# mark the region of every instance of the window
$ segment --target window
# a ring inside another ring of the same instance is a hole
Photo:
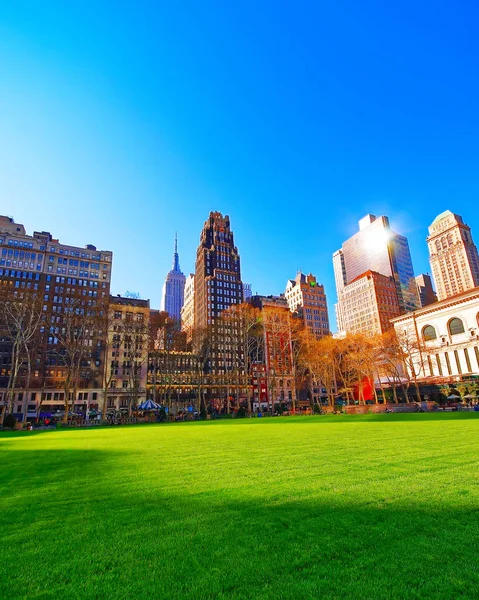
[[[430,325],[426,325],[423,329],[423,337],[424,341],[429,341],[437,339],[437,336],[436,331],[434,327]]]
[[[463,333],[465,332],[463,321],[458,318],[454,318],[449,322],[448,329],[449,327],[449,332],[451,336]]]

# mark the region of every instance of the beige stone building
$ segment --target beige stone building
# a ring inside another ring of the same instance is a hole
[[[429,229],[429,235],[427,239],[429,250],[431,267],[437,294],[438,300],[443,300],[473,288],[479,286],[479,258],[477,249],[473,242],[470,229],[464,222],[462,217],[447,210],[436,217]]]
[[[195,274],[189,274],[186,280],[184,291],[184,303],[181,312],[181,328],[186,334],[188,343],[191,339],[195,321]]]
[[[383,333],[392,327],[390,319],[401,315],[401,309],[399,305],[396,285],[394,279],[373,271],[368,271],[344,287],[342,293],[342,315],[344,331],[348,333],[361,333],[372,335]]]
[[[412,375],[412,369],[417,379],[427,383],[451,383],[479,375],[479,286],[463,293],[393,319],[393,323],[398,337],[409,357],[409,369]]]
[[[146,389],[148,365],[150,314],[150,300],[135,299],[118,296],[110,296],[110,312],[106,368],[105,376],[108,389],[107,402],[107,407],[117,409],[130,409],[146,399]]]
[[[308,275],[298,272],[296,279],[288,281],[285,292],[285,298],[291,311],[296,314],[302,319],[305,326],[318,340],[330,332],[326,297],[323,285],[318,284],[315,276],[311,274]]]

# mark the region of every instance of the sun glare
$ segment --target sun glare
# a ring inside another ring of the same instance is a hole
[[[383,230],[380,231],[365,237],[364,242],[364,247],[374,252],[378,252],[384,249],[391,236],[387,231]]]

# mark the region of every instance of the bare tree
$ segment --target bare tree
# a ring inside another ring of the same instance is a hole
[[[207,409],[205,397],[208,381],[211,382],[211,363],[214,341],[214,334],[211,325],[203,328],[195,328],[192,332],[192,347],[194,354],[198,357],[195,363],[196,371],[194,384],[196,396],[196,410],[201,413],[205,414]]]
[[[9,342],[11,351],[11,367],[7,386],[6,403],[9,412],[13,414],[15,392],[22,369],[24,370],[24,388],[27,395],[30,382],[32,367],[32,357],[35,349],[39,342],[40,332],[40,326],[43,316],[42,303],[38,291],[24,288],[18,289],[5,285],[0,287],[0,329],[2,337]]]
[[[275,400],[282,400],[284,393],[284,381],[288,382],[293,387],[289,390],[294,408],[295,389],[292,342],[291,335],[291,314],[288,308],[268,306],[264,306],[262,312],[265,342],[265,356],[266,372],[271,402],[271,414],[274,414]]]
[[[124,333],[121,321],[115,317],[116,312],[114,306],[105,305],[99,316],[100,336],[100,342],[103,353],[102,388],[103,394],[102,419],[105,420],[108,412],[108,394],[110,393],[112,381],[116,379],[119,368],[120,353],[124,340]]]
[[[145,322],[143,313],[139,313],[128,315],[128,312],[122,325],[123,341],[123,346],[125,353],[125,359],[123,367],[123,375],[126,375],[129,387],[128,402],[128,414],[131,415],[132,405],[137,405],[142,382],[146,382],[146,373],[143,372],[147,367],[148,359],[149,337],[149,330],[148,323]]]
[[[60,322],[50,328],[49,347],[47,352],[63,370],[63,385],[65,409],[63,420],[67,421],[70,408],[70,400],[73,409],[79,387],[86,387],[98,373],[96,369],[100,363],[99,358],[96,354],[98,346],[96,342],[102,329],[103,307],[87,303],[83,297],[79,296],[71,298],[69,303],[64,308]]]
[[[229,413],[229,389],[232,384],[236,389],[236,409],[239,409],[240,397],[243,390],[246,394],[247,410],[251,414],[251,403],[250,399],[252,395],[251,372],[252,363],[257,361],[260,355],[263,355],[263,328],[261,311],[247,303],[232,305],[222,313],[217,330],[219,352],[223,359],[225,382],[227,389],[227,409]]]

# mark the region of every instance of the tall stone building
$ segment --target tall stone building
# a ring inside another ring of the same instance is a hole
[[[64,407],[64,385],[68,370],[65,357],[67,350],[66,328],[76,319],[75,329],[89,329],[88,338],[84,340],[83,358],[76,382],[77,397],[73,399],[73,406],[79,408],[98,406],[101,402],[102,383],[101,378],[105,363],[103,348],[105,332],[95,331],[94,313],[108,308],[112,262],[112,252],[101,250],[89,244],[83,248],[61,242],[46,231],[27,234],[23,225],[15,223],[11,217],[0,216],[0,282],[15,289],[38,291],[42,300],[43,315],[29,380],[24,377],[19,379],[19,389],[15,392],[14,413],[35,416],[37,408],[47,413]],[[0,345],[0,394],[5,397],[11,366],[11,348],[7,340]]]
[[[348,286],[367,272],[373,272],[387,277],[391,277],[396,287],[397,301],[401,312],[413,311],[419,307],[419,298],[407,239],[391,230],[388,218],[384,216],[378,217],[370,214],[359,221],[359,232],[344,242],[341,249],[334,253],[333,261],[338,299],[336,310],[339,331],[347,332],[342,298]]]
[[[200,238],[200,243],[197,250],[195,277],[195,327],[203,328],[209,325],[213,325],[223,310],[234,304],[240,304],[243,300],[243,285],[241,279],[240,258],[237,248],[234,243],[234,237],[230,225],[230,219],[219,212],[211,212],[203,227]]]
[[[184,303],[181,312],[181,328],[186,334],[188,342],[191,341],[192,333],[195,323],[194,324],[195,314],[195,275],[190,273],[186,279],[184,291]]]
[[[302,320],[307,329],[318,339],[329,334],[329,321],[326,296],[323,285],[318,284],[315,276],[311,274],[307,275],[299,272],[294,280],[289,280],[286,287],[285,296],[291,312],[296,313]]]
[[[479,258],[477,249],[473,242],[470,228],[464,222],[462,217],[447,210],[436,217],[429,229],[429,235],[427,240],[433,277],[439,301],[443,300],[479,286]]]
[[[167,275],[163,286],[161,304],[161,310],[168,312],[169,316],[175,319],[179,322],[181,317],[181,311],[184,301],[184,291],[186,279],[180,268],[178,251],[177,250],[177,238],[175,234],[175,246],[173,260],[173,266],[171,271]]]

